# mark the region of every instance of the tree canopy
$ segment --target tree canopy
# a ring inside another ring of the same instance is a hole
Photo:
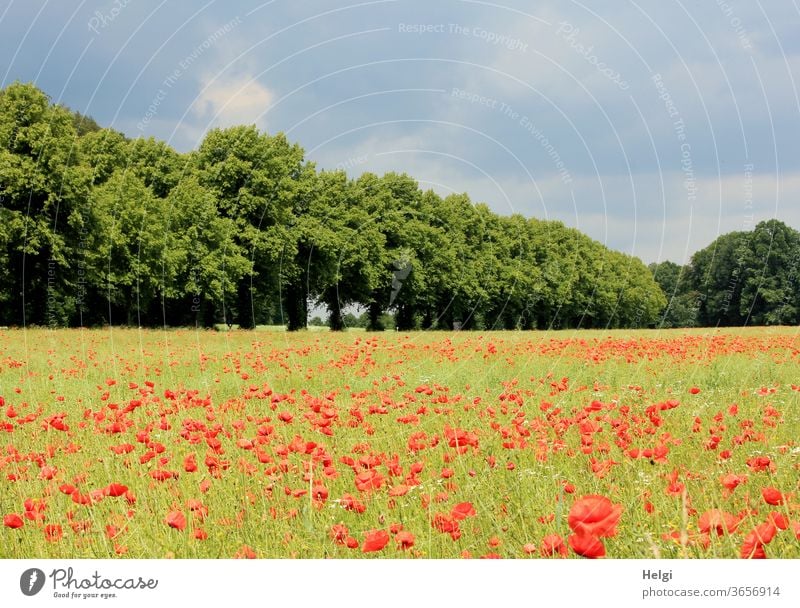
[[[762,323],[798,323],[800,234],[778,221],[763,222],[752,232],[725,235],[694,256],[686,268],[667,262],[647,267],[639,259],[615,251],[558,222],[498,214],[464,194],[439,195],[402,173],[347,175],[343,172],[318,170],[298,144],[248,125],[210,130],[197,150],[183,155],[156,139],[132,139],[51,101],[32,84],[15,83],[0,91],[0,324],[67,326],[117,324],[150,326],[283,324],[293,331],[308,326],[310,310],[326,310],[330,327],[337,330],[356,324],[376,331],[392,324],[402,329],[519,329],[583,327],[640,327]]]

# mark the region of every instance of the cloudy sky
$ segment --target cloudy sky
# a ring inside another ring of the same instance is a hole
[[[639,256],[647,262],[669,259],[680,263],[723,232],[751,229],[759,220],[776,217],[800,229],[800,9],[796,0],[585,0],[380,0],[359,2],[308,0],[166,2],[161,0],[0,0],[0,84],[32,80],[56,100],[132,137],[156,136],[184,152],[196,148],[210,127],[248,123],[270,132],[282,131],[306,148],[308,158],[323,168],[345,167],[350,173],[404,171],[438,193],[465,192],[503,214],[515,213],[561,220],[613,248]]]

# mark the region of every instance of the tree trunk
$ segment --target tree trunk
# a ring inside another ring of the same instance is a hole
[[[338,292],[336,288],[331,288],[326,293],[326,302],[329,313],[329,326],[332,331],[343,331],[345,328],[338,296]]]
[[[290,282],[287,286],[285,293],[285,300],[288,331],[295,331],[307,328],[307,295],[305,289],[304,276]]]
[[[243,329],[253,329],[255,325],[253,310],[253,303],[250,277],[246,277],[239,282],[237,293],[237,318],[239,326]]]
[[[384,331],[385,327],[381,321],[381,317],[383,313],[381,306],[374,299],[369,305],[368,311],[369,319],[369,323],[367,329],[369,331]]]

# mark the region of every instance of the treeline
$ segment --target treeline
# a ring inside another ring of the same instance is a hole
[[[649,265],[655,278],[668,298],[668,306],[659,325],[666,327],[768,325],[800,325],[800,232],[777,220],[760,222],[752,231],[732,232],[721,236],[706,248],[695,253],[687,266],[682,267],[670,262]]]
[[[16,83],[0,91],[0,325],[87,326],[114,324],[150,326],[285,324],[291,331],[308,326],[309,306],[326,308],[330,327],[341,330],[349,313],[374,330],[390,323],[402,329],[455,327],[484,329],[657,326],[673,313],[661,288],[642,261],[611,250],[560,223],[497,214],[463,194],[440,197],[404,174],[365,174],[353,180],[340,171],[320,171],[304,158],[304,150],[281,135],[269,135],[247,126],[210,130],[198,150],[182,155],[156,139],[129,139],[51,101],[33,85]]]

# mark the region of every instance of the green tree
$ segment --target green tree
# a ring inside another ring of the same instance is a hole
[[[661,313],[661,319],[658,325],[665,328],[682,327],[694,327],[698,325],[698,299],[700,294],[692,289],[690,282],[690,268],[680,266],[670,261],[665,261],[660,263],[653,263],[648,266],[654,279],[659,285],[667,301],[667,305]]]
[[[14,83],[0,92],[0,220],[3,226],[0,237],[3,252],[5,305],[0,312],[0,322],[4,324],[26,324],[59,325],[67,323],[75,309],[77,272],[72,262],[72,252],[77,244],[81,220],[81,210],[88,196],[90,181],[90,172],[80,164],[76,146],[77,137],[71,114],[62,107],[51,105],[48,97],[31,84]]]
[[[748,237],[749,255],[746,262],[749,270],[742,279],[741,300],[739,304],[739,312],[750,324],[761,325],[771,325],[776,324],[795,325],[800,322],[800,239],[800,233],[781,222],[775,219],[759,223]]]
[[[170,300],[165,310],[168,325],[177,325],[189,323],[209,327],[226,319],[225,307],[236,300],[238,283],[252,272],[252,263],[236,239],[236,223],[230,218],[222,216],[218,210],[216,193],[202,186],[195,175],[189,175],[172,189],[165,202],[169,215],[163,219],[168,224],[167,239],[162,266],[170,273],[165,278],[165,285],[170,286]]]
[[[92,192],[90,244],[86,257],[90,283],[106,303],[107,317],[104,321],[113,324],[138,325],[156,325],[162,322],[161,297],[173,298],[178,293],[167,289],[167,279],[176,273],[175,258],[170,256],[167,247],[169,231],[165,223],[167,209],[164,200],[155,196],[140,178],[125,170],[117,170],[107,181]]]
[[[266,311],[274,307],[282,293],[290,329],[306,326],[308,292],[303,275],[293,268],[296,246],[294,206],[308,196],[314,169],[304,161],[302,147],[289,143],[282,134],[271,136],[260,133],[253,125],[211,130],[191,160],[202,185],[215,191],[218,196],[218,208],[222,216],[233,220],[236,226],[237,241],[252,262],[252,272],[238,282],[236,301],[232,305],[233,320],[242,327],[251,327],[266,320]]]

